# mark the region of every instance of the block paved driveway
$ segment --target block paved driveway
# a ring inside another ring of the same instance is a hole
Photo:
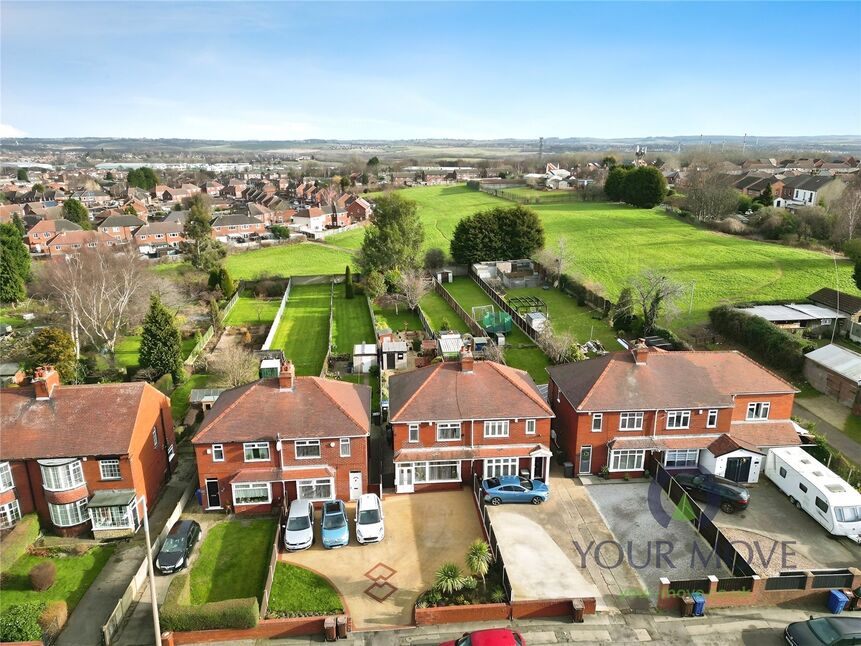
[[[464,559],[467,548],[476,538],[483,538],[483,533],[470,491],[465,489],[460,491],[391,495],[383,499],[386,537],[381,543],[362,546],[356,542],[354,520],[355,504],[348,504],[348,516],[350,523],[350,545],[327,551],[320,545],[320,510],[315,513],[315,544],[307,551],[281,553],[281,560],[308,568],[328,578],[343,596],[357,630],[409,625],[413,624],[413,608],[418,595],[433,585],[435,571],[445,562],[453,560],[465,568]]]

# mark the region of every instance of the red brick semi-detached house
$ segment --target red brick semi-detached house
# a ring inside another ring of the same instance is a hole
[[[642,473],[649,453],[670,469],[698,469],[741,482],[757,482],[767,449],[800,444],[799,428],[790,418],[796,388],[739,352],[666,352],[647,348],[640,342],[630,351],[611,353],[598,358],[549,368],[548,398],[556,414],[556,434],[577,474],[596,474],[606,466],[612,477]]]
[[[368,441],[370,426],[370,387],[315,377],[296,377],[293,363],[265,358],[261,363],[260,380],[223,392],[209,411],[193,440],[204,507],[209,510],[231,508],[237,513],[268,513],[285,502],[300,498],[317,502],[334,499],[355,500],[364,492],[367,481]]]
[[[0,522],[5,526],[13,523],[23,514],[36,511],[44,525],[63,535],[81,535],[91,530],[95,538],[112,538],[135,533],[140,523],[143,506],[139,499],[145,495],[148,506],[153,505],[163,484],[176,465],[175,440],[169,398],[145,382],[86,385],[59,385],[59,375],[50,367],[37,369],[30,386],[0,389]]]
[[[397,492],[404,493],[457,487],[471,481],[474,473],[482,478],[526,472],[529,477],[546,480],[552,454],[549,448],[552,412],[528,373],[489,361],[475,361],[468,351],[456,362],[439,363],[412,371],[393,375],[389,381],[390,405],[389,421],[392,427]]]

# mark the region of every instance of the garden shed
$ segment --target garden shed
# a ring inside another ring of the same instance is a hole
[[[859,386],[861,386],[861,354],[834,344],[830,344],[809,353],[805,356],[804,376],[815,389],[835,399],[840,403],[852,409],[853,414],[861,414],[861,401],[859,401]]]

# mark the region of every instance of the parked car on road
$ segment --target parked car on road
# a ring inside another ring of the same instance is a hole
[[[349,529],[344,502],[340,500],[335,500],[324,503],[322,511],[321,526],[322,543],[325,548],[329,549],[348,545],[349,541]]]
[[[169,574],[177,571],[187,566],[190,555],[194,545],[200,536],[201,529],[198,523],[192,520],[180,520],[172,526],[156,558],[155,567],[161,574]]]
[[[785,630],[784,636],[787,643],[796,646],[840,646],[852,644],[861,644],[861,618],[852,618],[837,616],[815,618],[789,624]]]
[[[385,534],[384,517],[381,500],[376,494],[371,493],[361,495],[357,502],[356,513],[356,539],[361,544],[373,543],[382,541]]]
[[[504,502],[542,504],[549,496],[549,488],[545,483],[538,480],[531,480],[517,476],[500,476],[483,480],[484,501],[496,506]]]
[[[305,549],[311,546],[314,540],[313,529],[314,506],[309,500],[296,499],[291,503],[283,532],[283,539],[285,550],[294,551]]]
[[[444,642],[439,646],[525,646],[526,643],[521,634],[507,629],[487,629],[465,634],[457,640]]]
[[[677,481],[694,499],[718,505],[723,512],[730,514],[738,510],[743,510],[748,508],[750,497],[749,489],[735,482],[727,479],[707,474],[679,474],[674,476]]]

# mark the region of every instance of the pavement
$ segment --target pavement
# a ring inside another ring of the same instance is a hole
[[[321,545],[319,523],[315,523],[315,544],[307,550],[280,554],[281,560],[310,569],[328,578],[344,598],[356,629],[378,629],[396,626],[406,626],[412,624],[412,610],[419,595],[432,586],[436,570],[445,562],[453,561],[465,568],[464,560],[467,549],[474,540],[484,537],[470,490],[388,495],[383,500],[386,536],[381,543],[364,545],[356,544],[354,523],[355,503],[347,504],[351,542],[347,547],[325,550]]]
[[[72,613],[65,628],[56,641],[56,646],[92,646],[103,643],[102,627],[107,621],[138,569],[145,555],[145,546],[144,532],[142,527],[131,540],[120,544]],[[177,470],[169,481],[149,516],[150,530],[152,537],[158,535],[190,482],[196,481],[196,468],[192,451],[191,456],[180,454]]]
[[[796,399],[793,409],[793,416],[816,423],[815,431],[825,437],[828,443],[857,465],[861,465],[861,445],[846,434],[841,430],[848,415],[848,411],[840,418],[841,409],[846,410],[838,403],[824,396],[815,398]]]

